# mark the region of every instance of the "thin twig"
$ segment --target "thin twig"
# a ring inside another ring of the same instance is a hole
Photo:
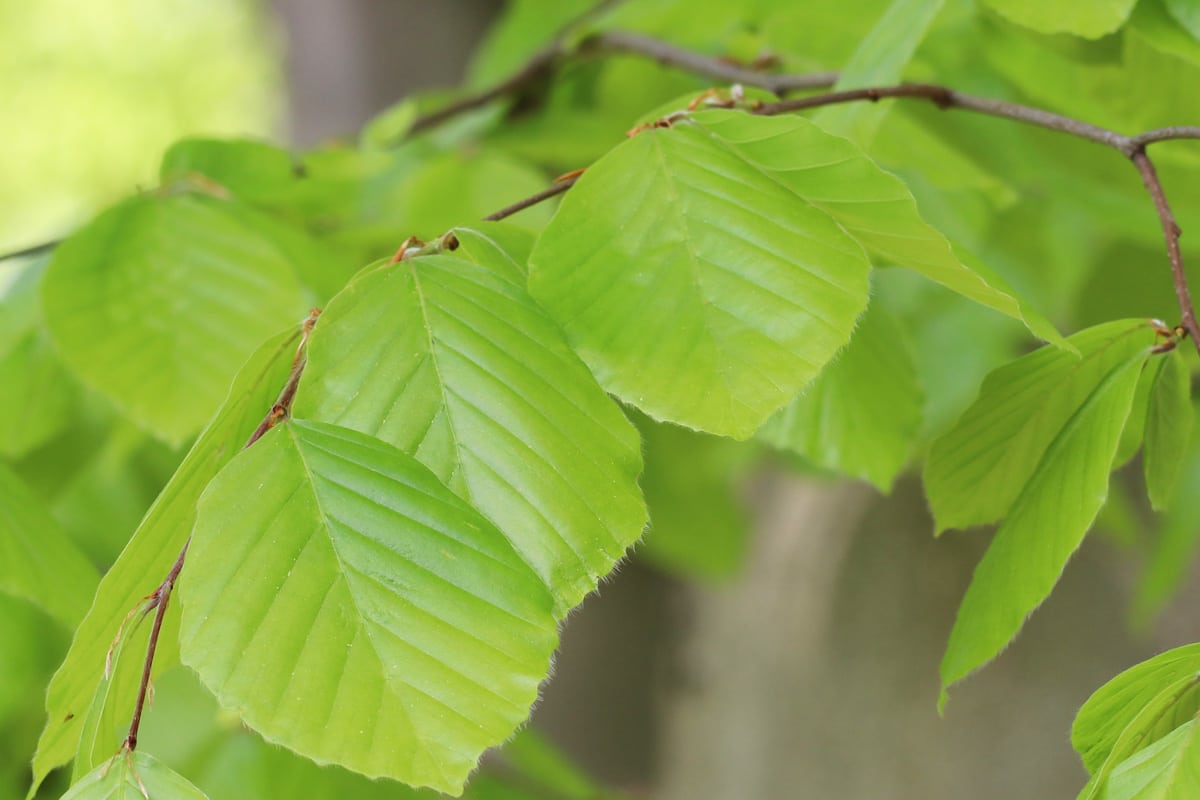
[[[724,82],[756,87],[769,91],[781,97],[795,91],[827,88],[836,82],[839,73],[831,71],[801,74],[773,74],[743,67],[674,46],[666,42],[636,33],[617,31],[597,33],[581,43],[579,52],[584,55],[596,53],[623,53],[644,56],[664,65],[676,67],[694,74]]]
[[[128,752],[136,750],[139,731],[151,679],[151,673],[161,630],[171,593],[182,569],[191,540],[189,536],[167,576],[150,597],[156,609],[155,617],[151,631],[137,696],[129,730],[123,746]]]
[[[185,563],[191,540],[189,535],[167,576],[150,596],[151,605],[156,611],[155,618],[151,631],[129,732],[123,744],[124,749],[131,752],[136,750],[139,730],[151,682],[151,674],[159,638],[169,599]],[[243,446],[243,450],[257,442],[267,431],[289,415],[299,383],[307,362],[306,345],[321,312],[314,308],[302,324],[300,339],[287,382],[270,410]]]
[[[1200,326],[1198,326],[1184,268],[1179,242],[1182,231],[1176,222],[1153,163],[1143,151],[1137,151],[1130,157],[1137,168],[1150,195],[1160,219],[1172,272],[1174,285],[1181,312],[1181,324],[1192,339],[1197,351],[1200,352]]]
[[[556,182],[546,189],[519,201],[484,217],[484,221],[500,221],[520,211],[565,192],[577,182],[578,177]]]
[[[51,251],[59,246],[63,240],[53,240],[37,244],[17,250],[0,254],[0,261],[5,261],[20,258],[35,257]]]
[[[589,20],[618,4],[624,0],[602,0],[570,20],[559,29],[547,45],[535,53],[509,77],[486,89],[453,102],[442,108],[416,119],[407,131],[409,136],[428,130],[464,113],[480,108],[504,97],[519,96],[538,84],[549,79],[571,55],[565,47],[565,40],[572,31]]]

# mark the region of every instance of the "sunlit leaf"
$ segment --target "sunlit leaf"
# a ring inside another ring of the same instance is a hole
[[[1101,768],[1125,730],[1168,687],[1183,679],[1191,679],[1200,673],[1200,643],[1167,651],[1122,672],[1092,694],[1077,714],[1072,728],[1071,741],[1090,774]],[[1196,711],[1200,696],[1193,689],[1172,703],[1172,719],[1177,721],[1170,725],[1169,730]]]
[[[108,210],[58,248],[42,284],[46,322],[65,361],[84,382],[108,396],[138,424],[175,445],[194,433],[216,409],[236,369],[268,335],[301,318],[307,307],[293,268],[283,252],[224,202],[206,196],[181,194],[167,197],[140,196]]]
[[[154,758],[142,752],[120,754],[94,769],[71,787],[61,800],[208,800],[207,796],[184,778]]]
[[[530,291],[553,316],[604,387],[658,419],[746,439],[770,414],[790,401],[848,339],[855,319],[866,304],[868,266],[861,249],[834,221],[784,182],[784,172],[795,158],[823,158],[822,152],[804,154],[805,142],[777,131],[780,122],[708,111],[667,129],[651,129],[631,138],[588,169],[566,198],[535,246],[530,265]],[[718,128],[723,120],[733,128],[728,135]],[[782,163],[757,158],[774,154]]]
[[[1005,448],[1023,453],[973,489],[975,494],[989,493],[995,483],[1003,493],[1016,483],[1018,492],[990,546],[975,571],[957,615],[941,667],[942,705],[946,698],[945,689],[996,656],[1016,636],[1030,613],[1044,601],[1104,503],[1111,467],[1142,368],[1154,338],[1148,327],[1142,335],[1121,322],[1072,336],[1073,341],[1095,331],[1126,328],[1094,357],[1083,356],[1077,369],[1060,376],[1057,391],[1048,394],[1044,382],[1046,364],[1036,353],[990,375],[979,400],[953,431],[937,443],[945,448],[945,442],[990,415],[994,425],[979,442],[964,441],[965,466]],[[1006,403],[994,396],[1002,385],[1003,397],[1020,396],[1053,410],[1021,428],[1021,402],[1007,420],[994,414]],[[1031,428],[1037,433],[1021,435]]]
[[[46,697],[47,720],[33,761],[34,783],[30,796],[52,768],[68,762],[75,754],[85,713],[92,706],[102,676],[106,655],[124,619],[166,575],[192,527],[196,501],[212,477],[239,449],[269,410],[288,377],[299,331],[278,336],[260,347],[235,379],[227,400],[158,497],[123,552],[102,579],[91,608],[78,627],[66,658],[52,679]],[[177,661],[177,615],[168,614],[155,662],[156,670],[165,670]],[[115,673],[112,681],[125,687],[137,680],[136,669]]]
[[[907,462],[922,419],[923,393],[917,377],[912,348],[907,333],[896,318],[884,310],[873,306],[864,316],[847,347],[796,400],[769,420],[760,431],[760,438],[775,446],[796,452],[813,463],[870,482],[886,492]]]
[[[1200,795],[1200,738],[1197,734],[1197,721],[1192,719],[1114,767],[1107,780],[1104,795],[1105,800],[1189,800]]]
[[[220,700],[264,736],[323,763],[338,763],[369,776],[384,776],[457,794],[485,748],[501,743],[527,717],[557,641],[552,596],[499,531],[440,483],[435,475],[400,450],[363,434],[320,423],[293,421],[277,427],[224,468],[201,498],[188,567],[180,583],[182,656]]]
[[[1043,33],[1069,33],[1088,38],[1097,38],[1116,31],[1130,15],[1137,0],[1093,0],[1081,3],[1074,0],[985,0],[986,5],[1015,22]]]
[[[985,380],[975,402],[949,431],[933,443],[924,468],[924,483],[938,531],[992,523],[1004,516],[1027,484],[1051,444],[1114,367],[1153,344],[1154,334],[1144,320],[1126,320],[1092,327],[1069,338],[1079,355],[1046,346],[989,374]]]
[[[1190,398],[1190,378],[1187,368],[1177,351],[1167,355],[1149,397],[1145,429],[1144,472],[1151,505],[1157,510],[1165,509],[1171,496],[1185,458],[1193,424],[1193,410]]]
[[[490,257],[488,268],[450,256],[422,257],[363,275],[328,306],[309,346],[309,363],[296,401],[295,416],[331,422],[376,436],[414,456],[497,525],[552,590],[560,615],[578,603],[641,534],[646,516],[635,481],[642,468],[636,433],[568,347],[559,331],[521,287],[506,278],[506,260]]]

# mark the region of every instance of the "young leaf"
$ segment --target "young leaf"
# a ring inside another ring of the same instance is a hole
[[[945,704],[947,688],[996,656],[1018,633],[1028,615],[1044,601],[1105,501],[1109,475],[1121,433],[1127,418],[1142,366],[1151,348],[1143,336],[1125,335],[1103,351],[1103,357],[1082,360],[1085,367],[1071,375],[1060,393],[1075,401],[1068,416],[1055,419],[1056,426],[1042,430],[1048,443],[1036,460],[983,559],[979,563],[958,612],[941,666],[942,694],[939,705]],[[1031,447],[1039,439],[1026,437],[1009,440],[1008,448]],[[1041,397],[1046,406],[1058,404],[1059,397]],[[991,491],[990,484],[980,483],[981,492]]]
[[[181,655],[223,703],[266,737],[323,763],[338,763],[369,776],[384,776],[457,794],[484,750],[505,740],[528,715],[557,643],[552,597],[497,529],[439,482],[434,474],[397,448],[345,428],[296,420],[277,427],[227,465],[200,498],[188,566],[181,582]]]
[[[1024,322],[1035,336],[1059,345],[1062,339],[1053,325],[1028,307],[1001,278],[976,259],[954,248],[946,237],[923,220],[910,191],[900,179],[876,165],[855,142],[829,134],[808,120],[798,116],[756,117],[733,111],[708,111],[692,118],[740,153],[745,158],[809,202],[832,216],[840,226],[878,258],[880,263],[907,267],[967,298]]]
[[[1167,602],[1185,581],[1190,572],[1200,540],[1200,502],[1175,502],[1161,520],[1161,524],[1145,565],[1133,603],[1131,616],[1136,624],[1146,624]],[[1174,498],[1200,498],[1200,450],[1194,436]]]
[[[42,283],[46,323],[65,361],[84,382],[108,396],[137,423],[169,443],[178,444],[195,432],[217,407],[237,365],[248,357],[257,343],[302,315],[306,302],[289,259],[274,242],[262,235],[227,203],[206,196],[181,194],[166,197],[138,196],[109,209],[58,248]]]
[[[295,416],[334,423],[375,436],[409,453],[431,469],[447,486],[486,515],[507,537],[552,590],[560,616],[577,604],[641,534],[646,518],[636,480],[642,465],[636,432],[566,344],[561,333],[519,285],[508,279],[510,260],[498,258],[495,251],[483,266],[448,256],[421,257],[362,275],[330,303],[310,341],[308,365],[296,399]]]
[[[207,796],[184,778],[154,758],[140,751],[123,752],[97,767],[81,779],[63,796],[62,800],[208,800]]]
[[[1025,487],[1050,445],[1113,368],[1153,345],[1153,332],[1144,320],[1127,320],[1108,323],[1081,331],[1067,339],[1079,355],[1046,346],[990,373],[984,381],[977,399],[950,430],[933,443],[924,468],[924,483],[938,531],[992,523],[1003,517]]]
[[[229,397],[160,494],[116,562],[102,578],[91,607],[79,625],[63,663],[51,679],[46,698],[48,717],[33,760],[34,781],[30,793],[31,797],[50,770],[75,756],[85,713],[94,701],[107,653],[127,615],[167,573],[192,528],[196,500],[218,469],[236,454],[274,402],[289,373],[299,331],[293,331],[266,342],[245,365],[230,389]],[[167,669],[177,658],[177,615],[168,614],[155,661],[156,672]],[[137,683],[136,669],[113,673],[112,687]]]
[[[1109,775],[1104,794],[1105,800],[1190,800],[1200,795],[1200,738],[1197,734],[1197,722],[1193,718],[1153,744],[1141,750],[1116,766]]]
[[[1164,719],[1165,730],[1170,730],[1196,712],[1200,698],[1195,689],[1200,685],[1194,678],[1200,673],[1200,644],[1192,644],[1167,651],[1124,671],[1093,693],[1078,712],[1072,727],[1071,740],[1089,773],[1096,773],[1109,758],[1116,744],[1126,730],[1147,708],[1152,706],[1165,690],[1180,681],[1193,681],[1187,693],[1174,695],[1171,703],[1161,707],[1169,711],[1170,717]]]
[[[731,114],[739,120],[735,141],[699,121],[719,112],[706,112],[666,129],[650,129],[627,140],[586,171],[539,239],[530,260],[530,292],[565,330],[568,339],[605,388],[656,418],[714,433],[745,439],[799,391],[849,338],[855,320],[866,304],[868,263],[860,247],[828,216],[787,185],[783,175],[806,144],[787,135],[772,135],[776,121]],[[777,163],[758,163],[741,145],[777,154]],[[802,158],[826,159],[830,153],[819,144]]]
[[[1178,679],[1164,687],[1136,712],[1117,737],[1103,762],[1079,795],[1079,800],[1094,800],[1107,795],[1108,780],[1116,768],[1136,753],[1165,737],[1182,725],[1195,720],[1199,682],[1196,675],[1189,675]]]
[[[893,0],[871,30],[861,41],[849,60],[841,70],[834,90],[891,84],[899,82],[903,70],[924,38],[929,27],[944,4],[944,0]],[[856,103],[824,108],[815,115],[814,120],[827,131],[844,135],[865,146],[871,142],[890,106],[877,104]]]
[[[1078,2],[1074,0],[985,0],[986,5],[1014,22],[1042,33],[1067,33],[1094,39],[1114,32],[1120,28],[1133,10],[1137,0],[1104,0],[1100,2]]]
[[[881,308],[871,307],[863,317],[849,345],[793,403],[775,415],[760,429],[759,438],[777,447],[794,451],[818,465],[866,480],[886,492],[906,463],[921,422],[924,399],[907,333],[896,318]]]
[[[503,222],[483,222],[467,227],[457,227],[452,231],[459,243],[454,256],[500,272],[515,283],[524,286],[528,276],[527,263],[536,238],[529,231]]]
[[[1185,458],[1193,424],[1193,410],[1190,399],[1190,376],[1179,353],[1175,351],[1167,354],[1150,394],[1146,419],[1143,463],[1146,483],[1151,504],[1155,510],[1165,510],[1171,496]]]
[[[43,504],[10,468],[0,461],[0,591],[31,601],[68,628],[73,628],[86,612],[99,578],[96,569],[60,528]]]

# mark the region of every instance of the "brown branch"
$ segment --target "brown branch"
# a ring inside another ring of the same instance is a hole
[[[1172,272],[1174,285],[1181,312],[1181,325],[1192,339],[1197,351],[1200,352],[1200,333],[1191,299],[1179,244],[1182,231],[1176,222],[1153,163],[1144,151],[1137,151],[1130,157],[1138,170],[1151,197],[1161,222]]]
[[[674,46],[666,42],[631,32],[612,31],[596,34],[583,41],[579,50],[580,54],[621,53],[644,56],[664,65],[678,68],[707,78],[761,88],[781,97],[795,91],[827,88],[836,82],[839,74],[832,71],[802,74],[773,74],[743,67]]]
[[[167,576],[150,596],[150,600],[156,611],[148,645],[134,710],[128,734],[123,744],[124,749],[132,752],[136,750],[139,731],[151,679],[151,673],[161,630],[171,594],[184,564],[191,539],[189,536]]]
[[[0,261],[5,261],[20,258],[35,257],[52,251],[60,245],[63,240],[53,240],[33,245],[20,249],[0,254]]]
[[[484,217],[484,221],[500,221],[520,211],[565,192],[577,182],[578,177],[556,182],[546,189],[532,195]]]
[[[121,747],[130,752],[136,750],[140,726],[151,682],[151,673],[163,622],[171,594],[185,563],[191,540],[190,534],[166,577],[149,597],[151,607],[155,608],[155,618],[151,631],[129,732]],[[307,360],[306,348],[308,340],[321,312],[314,308],[302,324],[300,340],[287,381],[271,409],[243,446],[243,450],[257,442],[267,431],[289,415]]]

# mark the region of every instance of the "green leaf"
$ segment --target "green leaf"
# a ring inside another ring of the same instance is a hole
[[[1165,0],[1168,11],[1196,40],[1200,40],[1200,5],[1194,0]]]
[[[237,365],[246,359],[260,341],[302,315],[307,306],[289,259],[274,242],[264,237],[229,204],[206,196],[180,194],[167,197],[139,196],[112,207],[58,248],[43,281],[45,321],[64,360],[84,382],[109,397],[139,425],[175,445],[194,433],[217,407]]]
[[[1162,608],[1188,577],[1200,540],[1200,502],[1173,502],[1169,510],[1163,517],[1150,553],[1133,602],[1132,617],[1135,623],[1144,625]],[[1180,480],[1174,494],[1175,499],[1200,497],[1200,450],[1195,432]]]
[[[73,628],[86,612],[99,578],[96,569],[60,528],[44,505],[9,467],[0,461],[0,591],[31,601],[68,628]]]
[[[420,460],[457,494],[477,508],[501,530],[552,591],[560,616],[577,604],[641,534],[646,517],[636,481],[642,465],[635,431],[569,348],[556,327],[520,286],[507,279],[506,261],[491,256],[486,267],[449,256],[429,256],[363,274],[329,305],[311,339],[308,364],[295,404],[295,416],[334,423],[378,437]]]
[[[180,582],[182,656],[221,701],[267,738],[323,763],[335,762],[372,777],[384,776],[457,794],[484,749],[504,741],[528,715],[558,639],[550,593],[497,529],[439,482],[434,474],[397,448],[349,429],[298,420],[277,427],[224,468],[200,499],[188,566]]]
[[[288,151],[264,142],[246,139],[187,138],[173,144],[164,154],[160,170],[160,181],[165,185],[180,181],[192,180],[197,175],[204,176],[247,202],[256,203],[275,203],[292,190],[299,177],[296,161]]]
[[[1195,35],[1181,25],[1184,20],[1174,13],[1172,5],[1161,0],[1141,0],[1130,18],[1129,31],[1143,38],[1156,50],[1184,59],[1194,64],[1200,65],[1200,44]],[[1200,4],[1192,3],[1192,22],[1200,30]]]
[[[62,800],[208,800],[207,796],[184,778],[154,758],[142,752],[124,753],[97,767],[78,782],[63,796]]]
[[[0,386],[6,387],[0,394],[0,455],[13,459],[22,457],[44,444],[66,427],[78,403],[78,389],[53,349],[42,324],[38,296],[46,260],[32,262],[19,269],[10,285],[0,289]]]
[[[641,482],[650,514],[650,525],[637,551],[637,556],[670,573],[690,578],[724,579],[736,574],[744,561],[750,524],[745,506],[737,495],[738,486],[749,470],[757,449],[728,439],[695,432],[678,426],[654,422],[640,415],[635,417],[643,439],[646,467]]]
[[[898,83],[905,68],[944,4],[944,0],[894,0],[861,42],[840,72],[834,91]],[[814,120],[828,132],[845,135],[864,146],[871,142],[883,119],[890,109],[890,104],[853,103],[823,108],[815,115]]]
[[[148,627],[142,624],[152,612],[148,603],[143,603],[141,607],[133,610],[113,642],[103,666],[103,671],[92,701],[83,720],[78,747],[72,766],[72,782],[78,782],[93,770],[111,759],[119,750],[129,727],[139,684],[139,679],[130,679],[114,682],[113,676],[123,670],[127,676],[136,675],[140,678],[145,650],[148,643]],[[128,651],[131,655],[126,659],[121,658]]]
[[[1196,690],[1200,683],[1196,678],[1200,671],[1200,644],[1192,644],[1167,651],[1122,672],[1091,695],[1076,715],[1071,734],[1072,744],[1081,757],[1089,773],[1096,773],[1108,760],[1118,742],[1128,729],[1148,707],[1159,708],[1158,718],[1165,728],[1158,736],[1172,729],[1195,713],[1200,702],[1200,694]],[[1192,683],[1188,693],[1171,693],[1172,702],[1163,706],[1163,693],[1180,681]],[[1162,715],[1169,710],[1170,716]]]
[[[108,651],[129,611],[140,605],[145,596],[165,577],[193,526],[195,503],[212,477],[239,449],[272,406],[290,371],[298,335],[296,331],[278,336],[260,347],[235,379],[226,403],[210,423],[158,497],[118,559],[101,580],[91,608],[78,627],[66,657],[52,679],[46,697],[47,720],[33,762],[34,782],[30,797],[51,769],[69,761],[76,754],[83,717],[94,701]],[[156,671],[168,669],[177,659],[177,615],[168,614],[155,661]],[[113,674],[113,685],[126,687],[138,679],[133,670]]]
[[[906,465],[921,422],[924,399],[907,333],[895,316],[873,305],[864,315],[849,345],[794,402],[770,419],[759,432],[760,438],[777,447],[793,451],[818,465],[870,482],[887,493],[897,475]]]
[[[958,612],[941,666],[942,694],[939,705],[944,705],[947,688],[993,658],[1017,635],[1029,614],[1043,602],[1105,502],[1109,475],[1121,433],[1129,413],[1140,372],[1150,348],[1149,336],[1126,335],[1115,340],[1102,357],[1082,359],[1083,368],[1070,375],[1061,390],[1050,396],[1039,395],[1044,407],[1061,407],[1061,396],[1072,400],[1067,417],[1043,416],[1034,422],[1042,437],[1011,436],[1014,422],[1001,420],[982,442],[965,442],[969,464],[997,445],[1029,455],[1045,445],[1032,461],[1033,467],[974,574]],[[1013,471],[993,477],[1002,493],[1019,472],[1020,463],[1008,462]],[[981,403],[996,406],[986,381]],[[975,494],[991,494],[991,483],[976,483]],[[963,419],[978,420],[980,415],[969,410]],[[1029,383],[1019,381],[1014,391],[1020,394]],[[1042,375],[1034,371],[1032,383],[1037,386]],[[1044,427],[1053,417],[1054,427]]]
[[[565,329],[568,339],[605,388],[655,418],[737,438],[747,438],[777,409],[789,402],[849,338],[855,319],[866,305],[868,264],[860,248],[836,223],[788,185],[783,176],[804,145],[786,132],[776,135],[779,121],[708,111],[664,129],[650,129],[622,143],[583,174],[537,242],[530,263],[530,292]],[[733,126],[727,135],[717,128],[722,120]]]
[[[1190,800],[1200,795],[1200,738],[1197,734],[1197,722],[1193,719],[1129,758],[1115,767],[1108,778],[1104,794],[1105,800]]]
[[[1023,490],[1051,444],[1114,368],[1153,345],[1153,332],[1144,320],[1123,320],[1089,328],[1068,338],[1080,355],[1045,347],[993,371],[984,381],[976,401],[950,430],[933,443],[924,468],[924,483],[938,531],[992,523],[1003,517]]]
[[[693,116],[716,134],[745,148],[750,159],[771,169],[774,178],[831,216],[850,234],[874,255],[879,265],[893,264],[909,268],[955,292],[1024,323],[1037,337],[1061,345],[1062,338],[1053,326],[1016,296],[1006,282],[980,261],[950,244],[946,237],[923,220],[910,191],[900,179],[879,167],[854,142],[829,134],[803,117],[787,116],[764,118],[731,111],[713,111]]]
[[[452,232],[460,244],[454,252],[454,256],[497,271],[515,283],[523,286],[527,280],[527,263],[535,241],[533,234],[526,230],[503,222],[483,222],[467,227],[455,227]]]
[[[1190,376],[1181,356],[1176,350],[1165,356],[1165,363],[1159,372],[1149,398],[1145,428],[1144,473],[1150,500],[1154,510],[1164,510],[1167,506],[1186,456],[1193,423],[1193,410],[1190,400]]]
[[[1042,33],[1067,33],[1094,39],[1114,32],[1122,26],[1134,8],[1137,0],[1091,0],[1085,3],[1074,0],[985,0],[986,5],[1014,22]]]

